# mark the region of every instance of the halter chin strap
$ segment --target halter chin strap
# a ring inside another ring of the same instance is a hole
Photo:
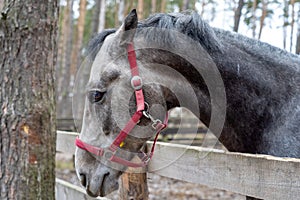
[[[77,137],[75,142],[76,146],[97,156],[102,156],[110,161],[114,162],[130,167],[142,167],[146,166],[152,157],[154,152],[155,145],[158,138],[160,132],[167,127],[168,117],[168,113],[166,113],[166,116],[163,122],[158,119],[154,119],[148,112],[148,110],[145,110],[145,105],[149,105],[144,101],[144,97],[142,88],[143,84],[142,79],[139,75],[133,43],[129,43],[127,49],[128,59],[130,66],[132,78],[131,79],[131,85],[135,91],[136,103],[136,111],[131,118],[120,132],[113,142],[109,148],[100,148],[86,143],[81,140]],[[137,163],[135,162],[129,161],[115,155],[118,149],[124,145],[124,141],[127,136],[130,132],[138,123],[142,116],[144,116],[152,121],[152,126],[155,131],[155,136],[153,144],[150,153],[140,152],[138,154],[141,161]]]

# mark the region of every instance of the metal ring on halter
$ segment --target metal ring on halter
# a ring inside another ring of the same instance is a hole
[[[147,108],[148,109],[146,109],[142,112],[145,117],[151,120],[153,129],[157,129],[156,128],[158,124],[162,124],[162,121],[159,119],[154,119],[150,113],[149,112],[149,104],[145,102],[144,102]]]
[[[104,152],[103,156],[107,159],[111,159],[113,157],[114,153],[113,151],[109,150],[106,149]]]
[[[149,104],[145,101],[144,102],[145,106],[144,111],[148,113],[150,108]]]
[[[142,112],[145,117],[149,119],[153,122],[154,122],[154,118],[152,117],[148,111],[145,110]]]
[[[142,161],[147,164],[150,160],[151,158],[151,156],[147,155],[145,160]]]
[[[142,89],[143,85],[143,82],[141,77],[139,76],[133,76],[131,79],[131,84],[132,88],[136,91]]]

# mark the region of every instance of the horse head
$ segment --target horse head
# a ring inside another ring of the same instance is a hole
[[[79,137],[76,142],[77,146],[75,157],[75,164],[77,173],[82,184],[86,189],[87,193],[92,196],[104,196],[118,188],[118,179],[127,166],[141,167],[146,165],[151,156],[140,151],[144,144],[148,140],[165,126],[164,122],[168,107],[171,107],[170,98],[174,98],[168,90],[160,85],[155,83],[155,75],[147,70],[140,61],[136,63],[136,54],[133,48],[133,41],[138,22],[136,11],[134,9],[125,19],[121,27],[113,34],[107,36],[93,63],[90,78],[87,85],[85,105],[82,129]],[[135,155],[141,158],[140,162],[136,164],[130,161]],[[143,80],[147,78],[148,83]]]
[[[125,19],[120,28],[115,31],[109,31],[97,49],[97,54],[92,56],[92,66],[87,87],[83,121],[80,135],[76,142],[77,147],[75,157],[75,164],[77,173],[83,185],[91,196],[104,196],[118,188],[118,178],[127,167],[145,167],[152,156],[158,133],[166,127],[168,110],[175,107],[184,107],[192,111],[200,120],[200,109],[203,121],[216,136],[221,132],[224,123],[226,103],[223,81],[215,64],[208,52],[221,53],[220,46],[211,28],[195,13],[189,14],[157,14],[139,23],[134,9]],[[146,142],[154,136],[154,144],[152,149],[147,153],[142,152]],[[133,157],[138,158],[138,162],[131,161]]]

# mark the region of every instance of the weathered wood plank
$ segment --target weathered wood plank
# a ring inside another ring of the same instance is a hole
[[[264,155],[258,155],[235,153],[225,152],[221,150],[216,150],[197,147],[162,143],[158,143],[153,158],[148,167],[148,171],[167,177],[205,185],[215,188],[229,191],[249,196],[266,199],[298,199],[300,196],[300,159],[280,158]]]
[[[149,171],[167,177],[205,185],[212,187],[259,198],[270,199],[297,199],[300,195],[300,159],[280,158],[271,156],[235,153],[226,152],[221,150],[217,150],[198,147],[188,147],[183,145],[179,145],[163,143],[158,143],[156,149],[154,156],[148,168]],[[68,153],[75,153],[75,148],[74,143],[77,133],[58,131],[57,140],[57,151]]]
[[[96,199],[103,200],[110,200],[106,198],[99,198],[101,197],[95,198],[89,197],[86,193],[84,189],[81,188],[63,180],[56,178],[55,193],[56,198],[54,199],[61,200],[92,200]]]
[[[75,152],[75,140],[78,135],[78,133],[72,132],[61,131],[57,131],[56,150],[56,151],[65,153],[74,154]]]

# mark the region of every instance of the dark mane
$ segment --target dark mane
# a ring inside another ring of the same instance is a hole
[[[148,18],[138,24],[138,27],[141,28],[138,32],[140,32],[147,38],[151,41],[156,40],[155,42],[160,42],[164,41],[166,44],[171,43],[177,43],[177,38],[167,34],[166,38],[155,37],[155,30],[153,34],[151,30],[143,31],[143,28],[153,27],[158,28],[171,30],[175,30],[186,35],[195,40],[199,42],[202,46],[204,48],[209,52],[214,51],[220,51],[221,45],[218,40],[213,30],[205,21],[201,19],[200,15],[195,12],[184,12],[180,13],[174,13],[166,14],[160,13],[152,15]]]
[[[91,60],[89,61],[94,61],[96,56],[102,45],[106,37],[111,34],[117,31],[115,30],[117,29],[107,29],[102,32],[98,34],[90,40],[86,50],[86,52],[84,56]]]

